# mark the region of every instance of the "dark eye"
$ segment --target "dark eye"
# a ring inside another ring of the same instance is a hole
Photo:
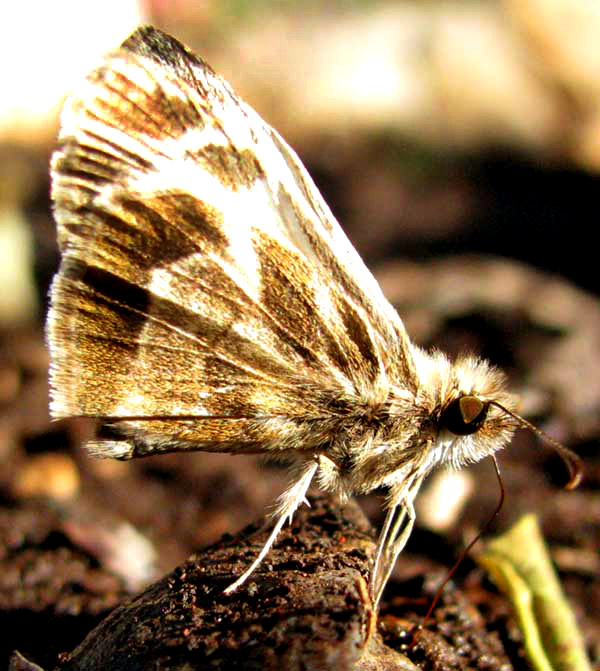
[[[484,402],[476,396],[466,395],[458,398],[451,402],[443,411],[440,418],[440,424],[445,428],[456,435],[469,435],[477,432],[485,420],[488,412],[489,404]]]

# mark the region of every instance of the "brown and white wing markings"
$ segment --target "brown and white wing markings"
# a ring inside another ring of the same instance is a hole
[[[303,166],[290,147],[203,62],[175,40],[153,28],[143,27],[105,59],[67,103],[63,114],[60,147],[53,157],[53,196],[63,262],[52,288],[48,333],[51,352],[51,410],[54,417],[85,415],[120,422],[134,441],[136,452],[189,448],[218,450],[311,449],[326,440],[335,424],[351,412],[370,412],[386,402],[391,384],[416,385],[414,367],[404,326],[340,228]]]

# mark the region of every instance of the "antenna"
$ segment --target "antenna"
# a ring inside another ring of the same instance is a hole
[[[568,469],[570,476],[570,480],[565,486],[566,489],[571,490],[576,488],[580,484],[583,477],[583,463],[580,457],[573,451],[551,437],[546,433],[519,415],[511,411],[498,402],[491,400],[488,403],[497,407],[517,421],[522,427],[527,429],[539,437],[546,443],[552,447],[562,459]]]

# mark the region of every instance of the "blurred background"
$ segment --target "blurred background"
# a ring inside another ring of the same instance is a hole
[[[8,634],[2,656],[17,648],[50,667],[59,652],[71,649],[110,609],[198,549],[256,519],[284,488],[285,472],[243,456],[171,455],[130,463],[97,461],[78,448],[94,428],[78,420],[50,424],[47,411],[47,357],[42,336],[48,288],[59,261],[49,199],[48,161],[54,146],[63,96],[140,23],[152,23],[175,36],[199,54],[297,150],[338,219],[400,313],[412,338],[425,346],[439,346],[453,354],[469,348],[505,368],[522,399],[521,412],[580,453],[586,462],[586,482],[579,491],[566,493],[564,468],[530,436],[520,434],[502,459],[508,498],[498,529],[527,509],[538,512],[593,657],[600,660],[600,457],[600,308],[596,230],[600,177],[600,4],[585,0],[373,1],[360,0],[299,2],[176,0],[5,3],[0,32],[0,459],[0,628]],[[415,577],[435,562],[450,566],[461,542],[483,525],[498,496],[491,467],[483,464],[451,479],[444,475],[431,482],[418,512],[420,523],[396,579]],[[374,525],[380,521],[381,495],[362,502]]]

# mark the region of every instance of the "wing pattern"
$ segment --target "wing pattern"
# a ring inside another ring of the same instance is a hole
[[[319,445],[347,413],[375,410],[387,401],[391,380],[417,387],[409,343],[401,321],[347,239],[294,152],[210,67],[173,39],[148,26],[139,30],[93,72],[64,108],[59,148],[53,159],[53,194],[63,265],[53,285],[49,330],[53,416],[94,415],[144,437],[137,450],[196,448],[218,450],[310,449]]]

